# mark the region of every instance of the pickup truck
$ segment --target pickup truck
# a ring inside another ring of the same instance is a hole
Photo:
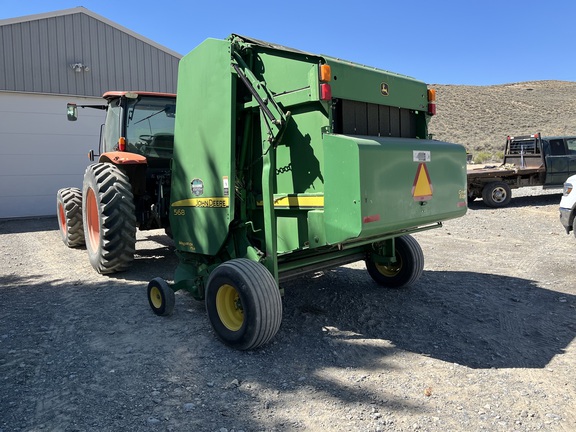
[[[560,221],[568,235],[573,230],[576,237],[575,223],[576,203],[576,175],[575,175],[568,178],[564,184],[563,189],[563,195],[560,202]]]
[[[543,186],[543,188],[561,188],[568,177],[576,173],[576,136],[558,137],[542,137],[540,133],[531,135],[507,137],[503,163],[499,166],[469,167],[467,171],[467,185],[469,202],[481,197],[487,206],[495,208],[505,207],[510,201],[512,197],[511,189],[530,186]]]

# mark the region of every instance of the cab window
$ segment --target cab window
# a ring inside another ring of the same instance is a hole
[[[550,145],[550,155],[558,156],[559,155],[566,155],[566,148],[563,139],[552,139],[549,141]]]
[[[566,144],[568,149],[568,153],[571,154],[576,154],[576,138],[567,138],[566,140]]]
[[[128,150],[149,157],[170,158],[172,154],[174,136],[175,112],[175,99],[156,97],[150,97],[142,96],[136,100],[129,100],[127,106],[127,115],[126,132],[127,146]]]
[[[104,152],[117,151],[118,140],[121,135],[121,112],[120,99],[115,99],[117,100],[111,101],[107,109],[106,120],[105,124],[106,124],[103,141],[103,148]]]

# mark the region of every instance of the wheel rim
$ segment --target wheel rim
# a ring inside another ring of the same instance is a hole
[[[86,214],[87,228],[89,240],[89,245],[93,253],[97,251],[100,240],[99,213],[95,195],[93,189],[89,188],[87,193],[86,200]]]
[[[396,263],[386,264],[382,264],[374,263],[377,270],[384,276],[389,277],[393,277],[397,275],[400,271],[402,267],[401,257],[397,256],[397,260]]]
[[[239,294],[235,288],[227,284],[223,284],[218,290],[216,297],[216,307],[218,315],[223,325],[231,331],[237,331],[241,328],[244,321],[244,314]]]
[[[506,190],[501,187],[499,187],[494,189],[492,193],[492,197],[494,201],[500,203],[505,201],[507,196]]]
[[[62,232],[66,237],[67,234],[67,230],[66,217],[64,209],[62,203],[58,203],[58,212],[59,216],[60,228]]]
[[[153,286],[150,291],[150,299],[152,304],[154,308],[159,309],[162,307],[162,296],[161,292],[159,288],[155,286]]]

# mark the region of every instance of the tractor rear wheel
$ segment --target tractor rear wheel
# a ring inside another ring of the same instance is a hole
[[[81,246],[85,244],[82,215],[82,192],[77,188],[64,188],[57,191],[57,214],[59,225],[59,231],[62,239],[65,245],[71,248]]]
[[[388,264],[381,264],[377,263],[370,257],[367,258],[366,265],[368,272],[374,281],[383,287],[392,288],[401,288],[409,286],[416,282],[420,277],[423,271],[424,265],[424,256],[421,247],[415,238],[409,235],[395,238],[395,250],[396,262]]]
[[[282,316],[282,303],[279,289],[274,278],[265,266],[260,263],[243,258],[228,261],[220,265],[211,273],[206,286],[206,305],[208,318],[218,338],[228,346],[241,350],[248,350],[257,348],[269,342],[275,335],[280,327]]]
[[[127,176],[117,166],[107,163],[99,163],[88,166],[84,177],[83,192],[83,216],[84,234],[88,253],[91,264],[96,271],[102,274],[108,274],[125,270],[130,266],[134,258],[136,235],[136,227],[135,208],[131,185]]]

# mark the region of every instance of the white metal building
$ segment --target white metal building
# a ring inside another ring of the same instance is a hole
[[[97,150],[101,124],[104,120],[104,110],[80,109],[78,122],[67,122],[66,103],[73,102],[80,104],[102,104],[101,94],[109,90],[137,90],[176,93],[178,63],[181,55],[157,44],[82,7],[60,11],[5,20],[0,20],[0,218],[8,218],[56,215],[56,193],[59,188],[70,186],[81,187],[84,170],[90,162],[87,156],[90,149]]]

